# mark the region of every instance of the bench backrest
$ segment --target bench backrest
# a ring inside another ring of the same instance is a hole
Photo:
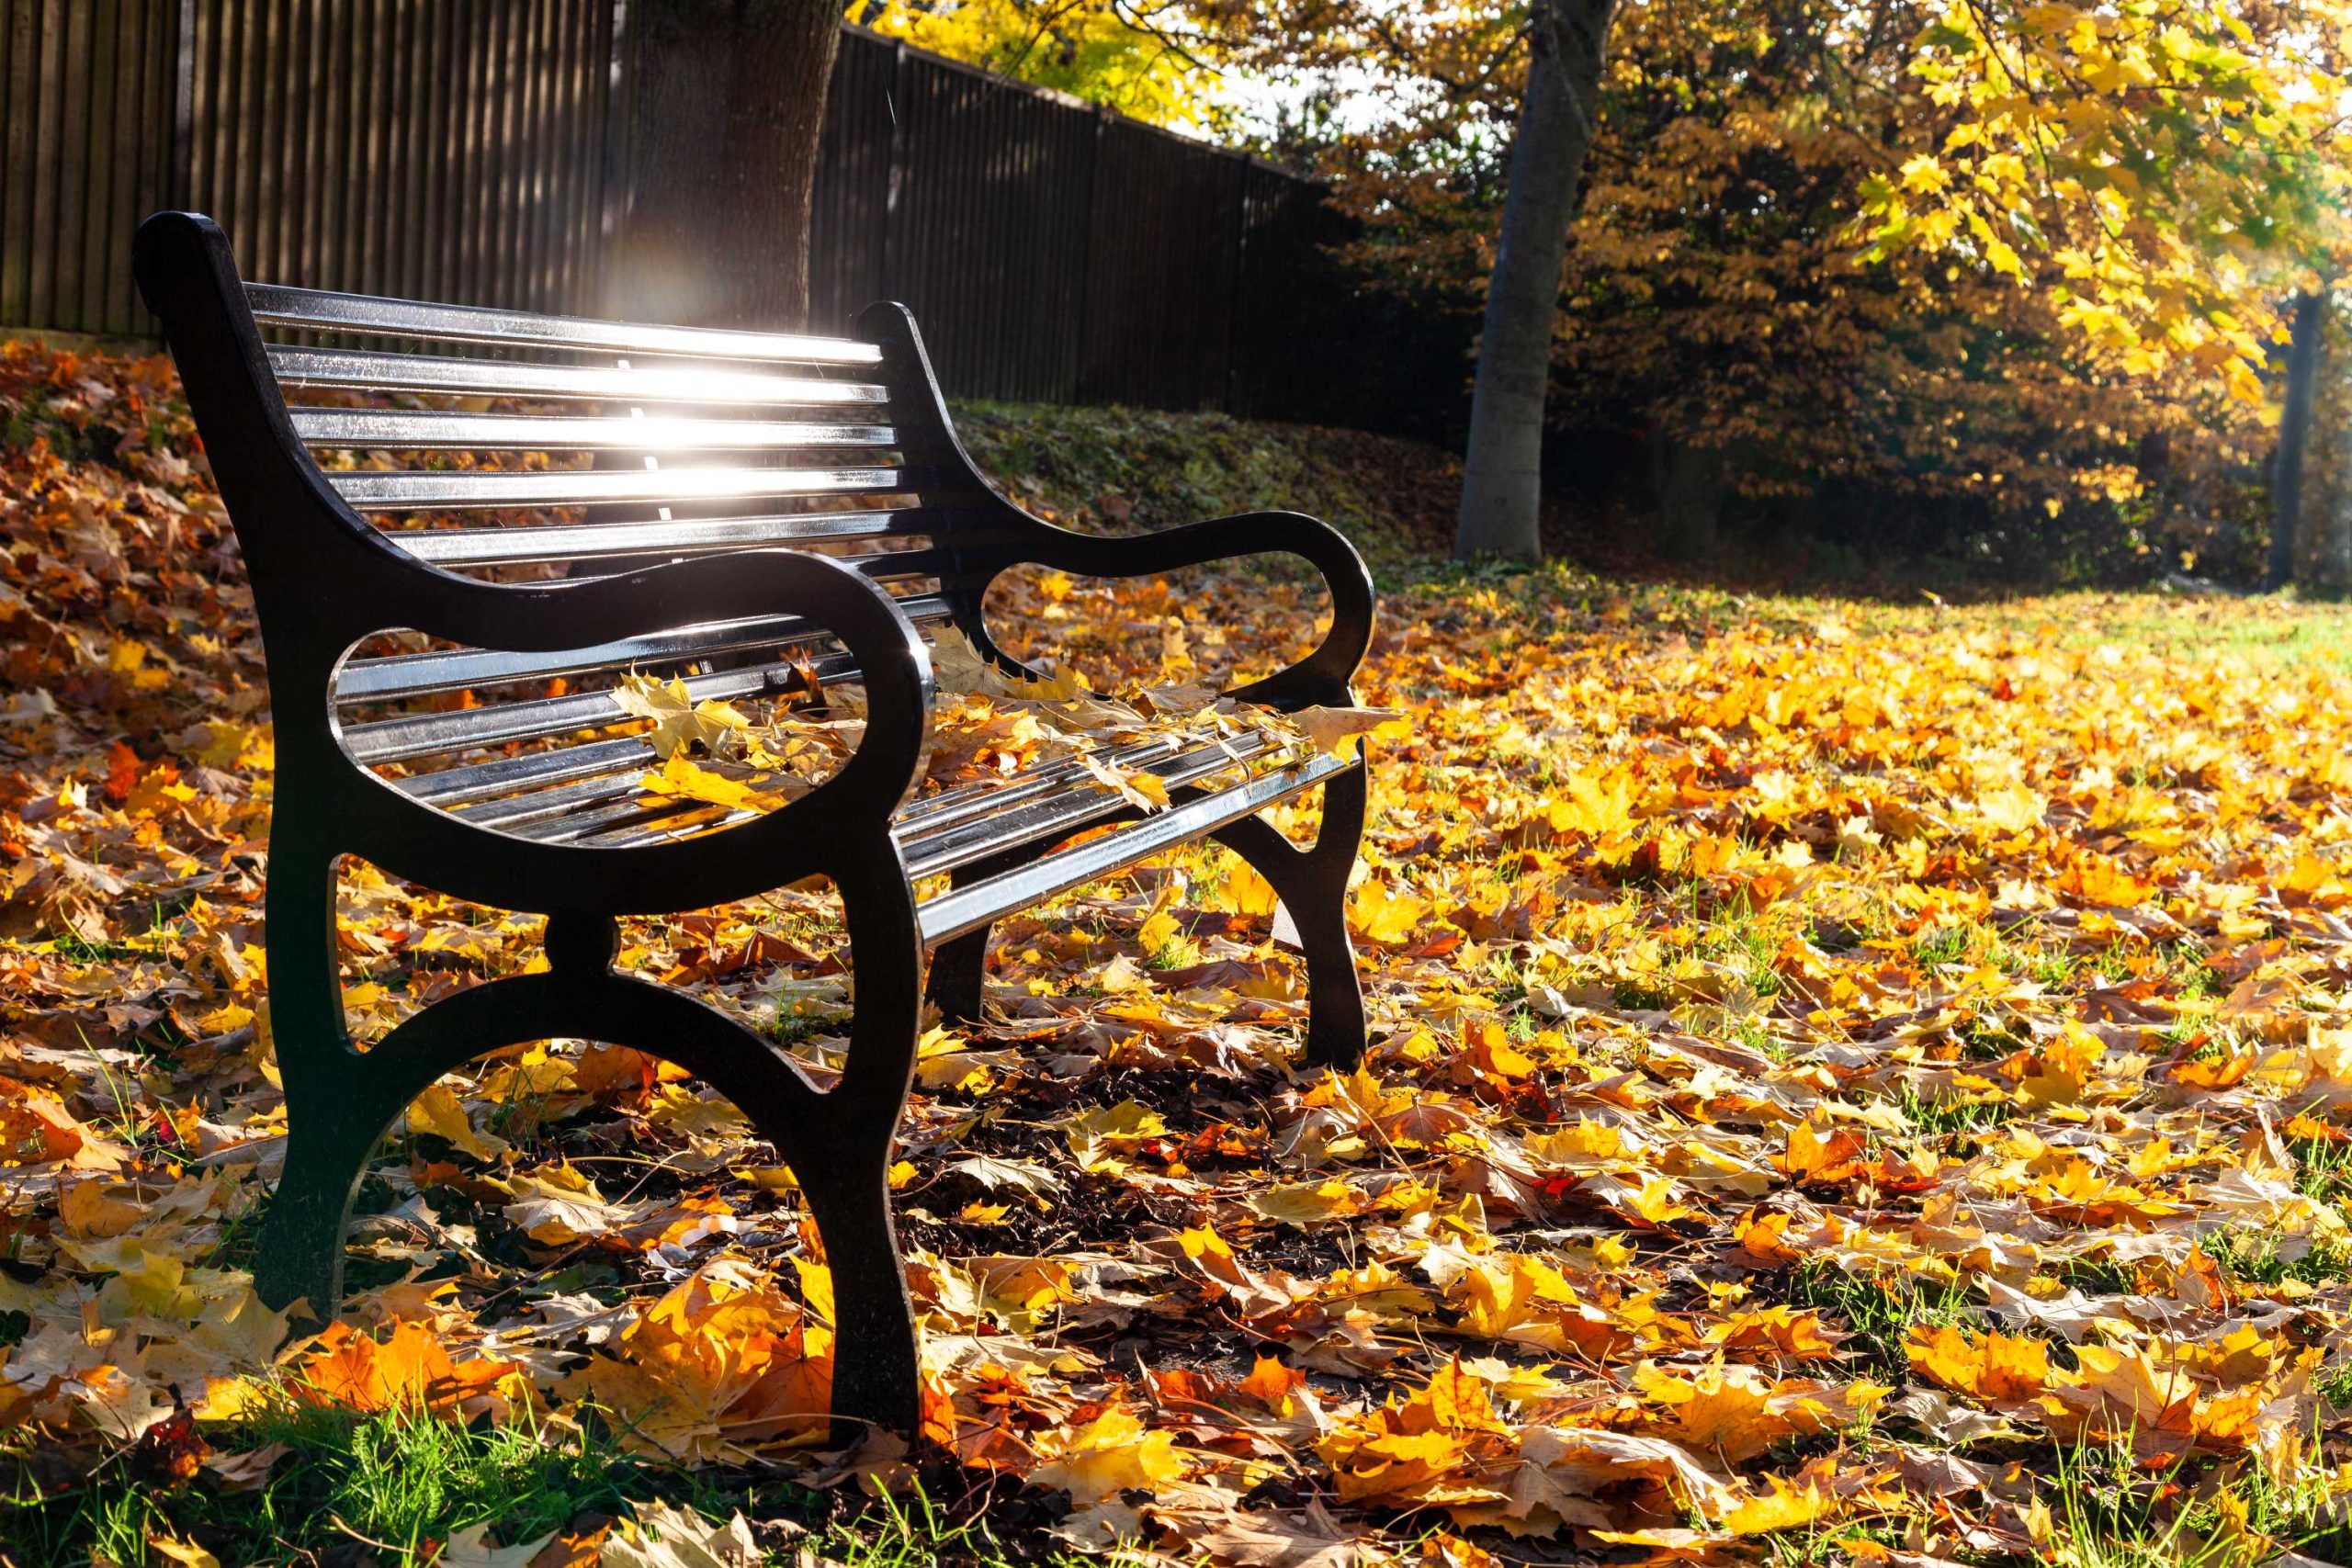
[[[969,477],[930,472],[906,461],[896,414],[910,394],[925,404],[929,388],[907,388],[874,342],[651,326],[404,301],[249,283],[244,297],[259,326],[311,336],[399,340],[397,348],[273,343],[266,350],[296,434],[312,451],[394,455],[395,462],[325,473],[336,491],[415,558],[458,570],[524,564],[641,561],[750,547],[815,547],[841,555],[950,527]],[[302,403],[321,390],[383,394],[399,407]],[[546,526],[549,511],[595,507],[595,523]],[[484,523],[453,528],[436,525],[453,514]],[[929,559],[894,562],[904,576]],[[539,465],[537,453],[569,463]]]
[[[630,671],[684,678],[694,698],[742,699],[862,677],[829,627],[788,614],[718,615],[684,604],[655,631],[552,649],[513,640],[477,592],[462,630],[386,640],[373,634],[452,624],[437,615],[449,576],[514,584],[597,577],[727,551],[783,548],[841,558],[927,630],[953,622],[991,653],[977,603],[1009,531],[1045,526],[991,491],[955,437],[910,315],[892,304],[868,309],[854,339],[676,328],[380,299],[244,282],[217,226],[190,215],[164,215],[141,230],[141,283],[165,325],[254,583],[278,711],[329,712],[332,744],[348,760],[397,783],[408,799],[500,829],[517,793],[641,767],[647,749],[610,692]]]
[[[500,569],[559,569],[571,579],[735,549],[784,547],[846,558],[894,594],[919,626],[978,618],[952,594],[953,564],[934,541],[984,517],[991,496],[933,434],[944,420],[919,351],[890,365],[876,342],[650,325],[430,304],[248,283],[245,300],[264,333],[396,342],[395,348],[275,341],[266,350],[292,426],[342,500],[409,556],[447,570],[501,576]],[[804,663],[826,634],[773,618],[705,625],[560,653],[379,655],[347,661],[335,682],[340,704],[371,704],[605,671],[733,664],[694,682],[700,694],[732,698],[757,690],[775,662]],[[532,709],[507,717],[379,719],[345,726],[346,747],[360,762],[410,761],[464,742],[566,722],[566,711]],[[350,406],[350,393],[369,394],[376,406]]]

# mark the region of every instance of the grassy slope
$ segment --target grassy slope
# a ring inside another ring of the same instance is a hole
[[[964,441],[987,472],[1024,505],[1070,525],[1150,528],[1258,509],[1296,509],[1321,517],[1350,534],[1385,589],[1463,581],[1465,574],[1444,564],[1462,474],[1458,456],[1418,442],[1345,430],[1240,421],[1223,414],[975,403],[956,410]],[[2065,645],[2087,649],[2109,641],[2139,645],[2173,658],[2235,657],[2256,669],[2314,662],[2352,671],[2352,618],[2339,607],[2278,599],[2249,601],[2229,593],[2076,592],[2055,598],[2029,598],[2011,610],[1993,602],[1975,606],[1973,624],[1998,630],[2041,623],[2054,604],[2073,629]],[[1873,580],[1851,589],[1873,603],[1849,610],[1861,627],[1899,628],[1940,612],[1930,597]],[[1770,604],[1790,618],[1818,616],[1849,596],[1842,583],[1814,596],[1775,595]],[[1727,584],[1710,599],[1723,619],[1751,600]]]
[[[1443,552],[1459,492],[1459,458],[1421,444],[1352,431],[1244,422],[1222,414],[981,403],[957,409],[958,430],[982,468],[1021,502],[1067,525],[1153,528],[1253,510],[1298,510],[1321,517],[1349,533],[1384,579],[1415,570]]]

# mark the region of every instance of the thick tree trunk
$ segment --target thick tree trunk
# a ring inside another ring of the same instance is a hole
[[[828,0],[635,0],[629,20],[636,31],[628,163],[630,201],[613,254],[610,276],[616,312],[639,319],[707,325],[791,329],[808,325],[809,214],[825,96],[838,42],[842,6]]]
[[[1563,257],[1582,167],[1593,139],[1604,48],[1617,0],[1533,0],[1531,10],[1532,57],[1511,156],[1501,231],[1490,282],[1475,387],[1464,489],[1454,548],[1456,559],[1491,554],[1530,561],[1540,558],[1541,444]]]
[[[2309,443],[2320,339],[2324,323],[2324,297],[2315,292],[2298,295],[2295,305],[2280,429],[2273,478],[2274,516],[2266,591],[2276,591],[2287,585],[2294,577],[2306,452]]]

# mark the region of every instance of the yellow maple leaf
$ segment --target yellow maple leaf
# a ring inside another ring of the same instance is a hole
[[[2046,1346],[2043,1340],[1989,1332],[1974,1340],[1955,1326],[1925,1327],[1914,1325],[1905,1340],[1905,1350],[1914,1370],[1945,1387],[1975,1395],[1992,1404],[2017,1404],[2040,1394],[2052,1376]]]
[[[406,1115],[406,1127],[411,1134],[426,1134],[442,1138],[459,1150],[484,1162],[494,1161],[508,1146],[503,1139],[477,1130],[453,1089],[444,1083],[432,1084],[410,1104]]]
[[[1545,819],[1555,834],[1577,834],[1594,840],[1628,828],[1635,821],[1636,785],[1629,772],[1615,769],[1604,774],[1577,773],[1563,781],[1561,793],[1544,806]]]
[[[749,720],[725,702],[695,701],[684,679],[662,680],[632,672],[623,678],[609,693],[616,705],[633,716],[652,721],[655,727],[649,739],[658,756],[665,761],[697,744],[715,753],[725,749],[748,728]]]
[[[1777,1475],[1766,1475],[1766,1492],[1751,1495],[1720,1516],[1720,1529],[1734,1534],[1759,1534],[1807,1526],[1832,1513],[1837,1503],[1832,1494],[1809,1484],[1797,1487]]]
[[[1080,1507],[1128,1489],[1153,1490],[1182,1479],[1187,1467],[1174,1448],[1173,1433],[1146,1430],[1135,1415],[1114,1405],[1068,1436],[1054,1458],[1030,1473],[1030,1483],[1043,1488],[1066,1490]]]
[[[1352,928],[1368,941],[1384,944],[1400,943],[1413,935],[1433,906],[1422,899],[1392,890],[1385,880],[1370,875],[1358,884],[1349,901],[1349,921]]]
[[[1755,1369],[1716,1361],[1689,1377],[1677,1376],[1645,1362],[1634,1371],[1634,1384],[1647,1401],[1666,1407],[1670,1417],[1662,1433],[1703,1453],[1711,1451],[1734,1463],[1763,1452],[1771,1443],[1798,1429],[1797,1423],[1772,1409],[1773,1382]]]
[[[771,799],[750,784],[702,768],[677,751],[668,755],[661,769],[649,771],[640,779],[640,789],[673,800],[694,800],[730,809],[770,805]]]
[[[1246,1206],[1261,1218],[1275,1224],[1287,1224],[1303,1228],[1319,1222],[1364,1213],[1368,1206],[1363,1195],[1347,1183],[1332,1178],[1319,1182],[1279,1184],[1250,1195],[1245,1201]]]
[[[1361,738],[1370,735],[1385,739],[1404,739],[1411,734],[1402,714],[1393,710],[1355,707],[1338,708],[1316,705],[1295,710],[1286,716],[1317,750],[1341,757],[1353,756]]]

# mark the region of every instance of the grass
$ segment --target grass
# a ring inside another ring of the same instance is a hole
[[[1907,1092],[1900,1105],[1905,1118],[1921,1135],[1932,1138],[1949,1138],[1958,1135],[1982,1134],[2012,1119],[2018,1109],[2007,1100],[1980,1100],[1959,1099],[1927,1100]]]
[[[148,1562],[148,1537],[196,1541],[227,1563],[266,1561],[288,1540],[367,1542],[401,1562],[425,1562],[430,1544],[474,1524],[495,1524],[509,1540],[533,1539],[589,1510],[616,1515],[632,1498],[654,1495],[653,1476],[634,1461],[594,1452],[582,1439],[521,1423],[471,1427],[397,1413],[365,1416],[290,1404],[245,1425],[227,1446],[243,1453],[282,1443],[287,1450],[257,1491],[230,1492],[203,1473],[174,1484],[166,1457],[153,1444],[106,1459],[72,1490],[50,1490],[30,1466],[20,1466],[0,1495],[0,1533],[19,1568]]]
[[[2315,1478],[2283,1486],[2258,1462],[2219,1463],[2186,1458],[2153,1467],[2136,1455],[2133,1438],[2127,1432],[2104,1440],[2086,1439],[2055,1452],[2058,1537],[2042,1559],[2061,1568],[2253,1568],[2276,1557],[2281,1548],[2297,1550],[2324,1562],[2340,1561],[2352,1541],[2341,1505],[2325,1479]]]
[[[193,1543],[226,1564],[284,1562],[288,1542],[304,1542],[332,1560],[424,1568],[453,1533],[485,1525],[505,1544],[535,1540],[587,1516],[628,1517],[635,1505],[656,1499],[719,1522],[740,1511],[753,1520],[768,1562],[791,1563],[803,1550],[843,1568],[911,1568],[911,1564],[955,1563],[966,1568],[1076,1568],[1076,1558],[1007,1547],[985,1512],[944,1509],[922,1492],[872,1502],[852,1516],[831,1517],[837,1497],[756,1473],[716,1468],[691,1472],[623,1454],[608,1434],[521,1420],[461,1423],[411,1412],[361,1416],[288,1403],[223,1433],[208,1433],[228,1454],[285,1446],[257,1489],[232,1491],[210,1473],[174,1474],[169,1443],[112,1453],[66,1488],[49,1484],[25,1450],[0,1458],[0,1562],[17,1568],[134,1568],[161,1560],[150,1540]],[[194,1466],[198,1451],[187,1450],[182,1472]]]
[[[1838,1264],[1813,1261],[1797,1267],[1789,1282],[1789,1302],[1819,1310],[1853,1337],[1845,1348],[1866,1355],[1899,1376],[1908,1374],[1904,1343],[1912,1326],[1935,1327],[1956,1324],[1970,1314],[1973,1305],[1970,1288],[1963,1280],[1942,1285],[1929,1280],[1889,1279],[1852,1273]]]
[[[2340,1242],[2324,1241],[2294,1257],[2282,1254],[2278,1235],[2257,1228],[2246,1227],[2211,1233],[2199,1243],[2224,1279],[2234,1282],[2271,1289],[2290,1280],[2313,1287],[2341,1280],[2352,1275],[2352,1251]]]
[[[2011,615],[2000,607],[1976,611],[1971,624],[1991,629],[2033,630],[2037,641],[2045,635],[2053,605],[2064,612],[2053,618],[2071,628],[2061,635],[2052,650],[2082,651],[2110,644],[2132,646],[2173,659],[2207,661],[2232,660],[2261,671],[2316,667],[2339,674],[2352,673],[2352,620],[2341,605],[2300,602],[2289,597],[2171,596],[2159,593],[2079,592],[2036,599]],[[1863,610],[1862,621],[1931,613],[1905,608]]]

